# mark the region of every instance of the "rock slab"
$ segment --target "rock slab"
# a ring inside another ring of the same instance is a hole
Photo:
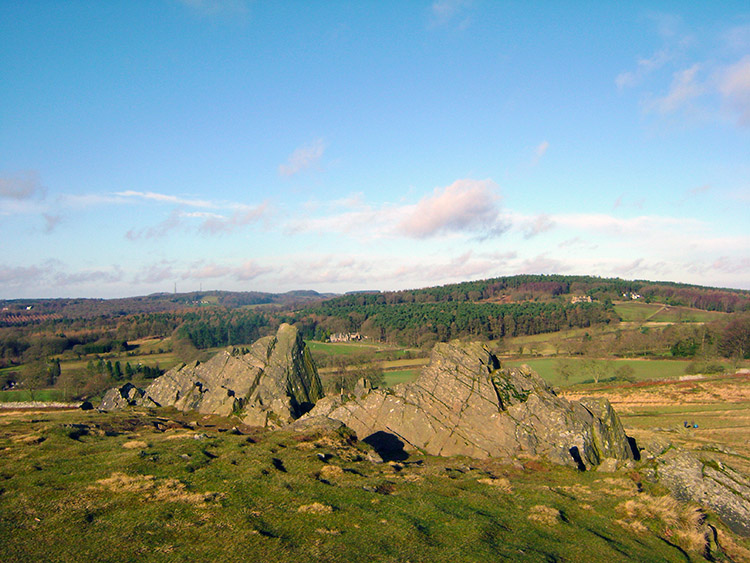
[[[430,362],[416,382],[397,385],[387,390],[374,390],[341,404],[334,401],[323,400],[308,416],[326,415],[347,425],[362,439],[377,435],[390,437],[403,443],[404,448],[441,456],[464,455],[476,458],[498,457],[511,459],[521,453],[544,457],[553,462],[582,468],[590,468],[609,458],[624,462],[633,459],[632,449],[616,414],[606,399],[588,399],[573,403],[559,396],[529,367],[501,369],[499,359],[482,343],[438,343],[433,350]]]
[[[222,351],[203,364],[198,362],[176,367],[153,381],[134,401],[129,397],[122,397],[124,388],[108,391],[100,408],[109,410],[133,403],[146,406],[172,406],[183,411],[193,410],[201,413],[225,416],[238,415],[246,425],[279,427],[290,423],[311,409],[324,394],[317,370],[309,352],[296,328],[282,323],[275,336],[262,337],[252,345],[248,353],[242,354],[236,349]]]

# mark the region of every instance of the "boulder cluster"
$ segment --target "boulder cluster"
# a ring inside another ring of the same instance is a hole
[[[102,410],[112,410],[130,405],[147,406],[171,406],[183,411],[193,410],[201,413],[225,416],[236,415],[248,426],[280,427],[290,423],[310,410],[323,395],[320,379],[311,356],[296,328],[287,324],[282,324],[275,335],[258,339],[244,355],[237,348],[220,352],[206,362],[178,366],[159,377],[143,391],[130,384],[109,390],[105,395],[100,406]]]
[[[205,363],[195,363],[170,370],[142,391],[129,384],[109,391],[102,402],[100,409],[109,410],[129,405],[172,406],[180,410],[239,417],[247,426],[282,427],[300,418],[325,417],[347,424],[362,440],[377,439],[403,448],[441,456],[464,455],[476,458],[497,457],[509,459],[521,453],[541,456],[553,462],[587,468],[597,466],[605,460],[625,462],[633,458],[633,453],[618,417],[606,400],[593,399],[571,402],[560,397],[530,368],[501,368],[498,358],[483,344],[457,342],[435,345],[429,365],[415,382],[386,389],[372,389],[362,381],[349,401],[339,396],[323,398],[322,386],[314,363],[296,328],[283,324],[275,335],[260,339],[243,355],[235,349],[221,352]]]

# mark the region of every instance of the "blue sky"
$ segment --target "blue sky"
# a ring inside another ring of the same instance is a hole
[[[279,291],[298,289],[339,292],[366,289],[402,289],[520,273],[590,274],[750,289],[750,6],[745,2],[492,2],[485,0],[418,2],[272,2],[235,0],[69,1],[0,1],[0,297],[112,297],[204,289]]]

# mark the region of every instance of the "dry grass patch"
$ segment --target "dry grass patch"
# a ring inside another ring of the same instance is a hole
[[[98,480],[96,483],[114,493],[134,493],[142,495],[144,500],[149,501],[174,502],[185,502],[190,504],[199,505],[218,499],[222,495],[212,492],[189,492],[185,484],[176,479],[166,479],[158,480],[152,475],[142,475],[130,476],[115,471],[109,478]]]
[[[554,526],[560,519],[560,511],[552,507],[541,505],[536,505],[531,508],[528,518],[532,522],[546,526]]]
[[[604,478],[601,482],[605,484],[604,493],[612,496],[619,497],[629,497],[638,493],[637,485],[631,480],[623,478]]]
[[[509,480],[505,478],[482,478],[477,480],[479,483],[489,485],[498,490],[505,493],[512,493],[512,487]]]
[[[138,440],[131,440],[123,443],[122,447],[126,449],[142,449],[148,447],[148,445],[146,442]]]
[[[322,467],[318,473],[318,477],[328,481],[337,479],[342,477],[344,473],[343,469],[337,465],[326,465]]]
[[[641,494],[636,499],[626,500],[615,508],[625,516],[616,522],[633,531],[643,531],[647,529],[645,522],[651,522],[662,536],[676,543],[688,551],[699,552],[705,551],[708,540],[707,535],[708,531],[704,523],[705,516],[698,507],[683,504],[670,496],[653,497],[647,494]]]
[[[333,512],[333,508],[331,506],[316,502],[308,505],[303,505],[298,508],[298,513],[317,514],[329,514]]]

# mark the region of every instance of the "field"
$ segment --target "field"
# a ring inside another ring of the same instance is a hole
[[[627,301],[614,303],[615,311],[623,322],[654,322],[661,323],[666,322],[670,323],[689,322],[708,322],[726,317],[726,313],[707,311],[685,307],[664,305],[656,303],[652,304],[636,301]]]

